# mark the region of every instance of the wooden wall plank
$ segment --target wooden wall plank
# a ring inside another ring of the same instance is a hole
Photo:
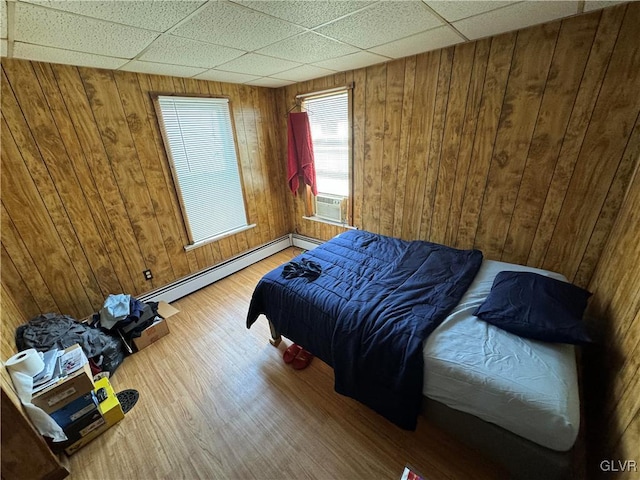
[[[585,372],[598,379],[591,391],[594,415],[599,415],[589,420],[593,423],[594,454],[600,458],[628,458],[615,455],[630,455],[637,450],[637,418],[640,411],[640,268],[640,244],[638,240],[640,229],[640,156],[636,155],[634,172],[616,219],[589,285],[589,290],[595,293],[589,303],[588,315],[594,325],[598,335],[599,355],[591,361],[593,371]],[[628,451],[632,445],[636,450]]]
[[[444,138],[444,130],[446,123],[447,110],[453,64],[454,47],[451,47],[440,51],[440,63],[435,103],[430,135],[429,152],[429,160],[426,166],[426,179],[419,238],[429,238],[433,214],[438,175]]]
[[[581,262],[573,282],[582,285],[588,285],[596,265],[603,251],[607,237],[617,216],[626,191],[626,186],[640,155],[640,114],[639,114],[616,172],[586,248]]]
[[[451,78],[446,111],[446,122],[444,128],[440,160],[438,164],[434,197],[433,211],[430,224],[429,238],[433,241],[439,243],[444,243],[446,239],[446,232],[449,219],[451,202],[457,174],[458,158],[461,142],[463,124],[467,108],[467,104],[476,46],[476,42],[455,46],[451,74]]]
[[[364,158],[364,187],[367,193],[368,202],[363,206],[363,228],[372,231],[379,231],[380,225],[380,205],[382,185],[382,166],[384,142],[384,126],[386,90],[386,81],[387,71],[386,64],[372,66],[367,68],[366,89],[366,104]]]
[[[61,311],[51,293],[28,249],[20,237],[20,235],[3,204],[2,207],[2,222],[1,226],[2,230],[3,246],[6,250],[9,261],[14,268],[19,272],[22,279],[34,300],[40,312],[57,312]]]
[[[48,267],[39,269],[44,280],[59,307],[72,315],[81,318],[83,311],[92,311],[92,306],[56,227],[50,215],[53,208],[49,210],[43,200],[38,189],[10,132],[8,124],[3,119],[1,156],[2,162],[2,202],[33,259],[39,265],[44,265]],[[13,282],[8,282],[7,286],[17,304],[22,305],[23,300],[13,288]],[[18,288],[18,281],[14,288]],[[3,108],[3,117],[6,112]]]
[[[81,205],[69,211],[69,190],[60,192],[54,183],[52,176],[60,172],[50,172],[48,163],[52,161],[52,157],[57,154],[68,164],[66,154],[57,147],[53,147],[53,152],[49,149],[55,143],[52,139],[55,134],[42,124],[43,120],[39,118],[32,120],[33,124],[29,124],[24,116],[25,112],[18,105],[18,97],[28,101],[35,92],[25,91],[25,84],[35,81],[32,69],[27,64],[27,68],[21,68],[15,77],[11,74],[11,80],[19,82],[21,89],[15,95],[8,76],[3,77],[3,115],[7,122],[7,131],[2,132],[5,144],[11,149],[20,150],[16,155],[24,160],[23,166],[27,169],[25,181],[32,185],[32,178],[42,195],[43,205],[57,230],[67,252],[74,257],[73,268],[76,276],[83,286],[81,295],[85,298],[78,301],[81,305],[85,300],[96,306],[101,304],[101,291],[87,258],[87,253],[81,246],[75,226],[82,223]],[[23,239],[38,238],[40,232],[35,228],[30,231],[25,231],[26,225],[17,223],[14,211],[11,215],[22,234]],[[27,111],[32,112],[35,105],[45,106],[42,96],[34,98]],[[16,196],[16,200],[27,192],[13,192]],[[86,239],[89,234],[83,228],[81,238]],[[6,203],[7,211],[12,212],[11,207]],[[14,136],[12,140],[7,139],[9,135]],[[11,64],[20,66],[19,61]],[[3,65],[3,73],[7,72]]]
[[[476,43],[473,67],[470,82],[470,87],[467,98],[467,105],[458,155],[455,178],[453,179],[452,196],[450,204],[447,228],[444,243],[450,245],[457,246],[457,237],[462,209],[466,191],[471,163],[471,157],[473,150],[484,89],[485,78],[491,43],[491,39],[485,39]]]
[[[402,116],[400,128],[400,133],[397,170],[397,185],[406,185],[409,159],[410,126],[413,115],[414,92],[417,60],[415,56],[407,57],[405,67],[403,85],[404,92],[402,102]],[[402,236],[402,229],[406,188],[396,188],[393,222],[393,236],[398,237]]]
[[[42,63],[34,63],[33,67],[47,102],[70,162],[61,169],[60,174],[54,181],[58,184],[62,181],[67,184],[68,176],[73,180],[73,173],[77,178],[77,184],[70,182],[73,189],[69,193],[67,202],[82,207],[77,222],[86,223],[90,237],[86,240],[80,239],[86,246],[85,250],[94,252],[89,258],[103,293],[108,292],[131,291],[133,285],[129,271],[123,259],[90,170],[84,157],[83,151],[60,90],[51,65]],[[50,163],[49,171],[54,172],[58,170],[59,157]],[[77,198],[86,199],[86,205]],[[95,229],[91,228],[95,222]]]
[[[2,318],[2,335],[0,339],[0,354],[2,361],[5,361],[16,353],[17,349],[15,343],[15,331],[17,327],[25,323],[28,319],[23,309],[16,304],[12,296],[6,288],[4,282],[0,287],[0,306]],[[5,374],[8,378],[8,371],[3,368],[3,375],[2,380],[5,381]],[[9,380],[8,384],[11,384]]]
[[[589,240],[587,236],[574,237],[572,242],[567,241],[575,232],[592,231],[620,161],[638,113],[638,103],[631,101],[640,89],[640,46],[637,41],[636,27],[640,22],[640,8],[630,4],[620,30],[616,48],[612,55],[583,145],[560,212],[561,221],[557,223],[543,264],[545,268],[562,272],[569,279],[574,279]]]
[[[85,90],[77,68],[65,65],[51,65],[83,151],[84,156],[101,199],[111,229],[119,246],[120,253],[129,271],[129,275],[134,288],[133,292],[141,292],[147,288],[146,283],[140,274],[139,268],[144,265],[129,216],[124,203],[122,193],[116,181]],[[128,283],[123,280],[123,287]]]
[[[474,245],[487,178],[495,143],[502,106],[510,71],[516,36],[514,32],[491,38],[491,48],[488,61],[484,91],[479,114],[468,177],[457,236],[456,245],[461,248],[470,248]]]
[[[486,185],[475,242],[475,246],[483,251],[487,258],[500,259],[520,184],[525,162],[530,145],[547,79],[561,22],[554,22],[540,27],[523,30],[518,33],[507,89],[505,95],[492,158]]]
[[[365,185],[364,175],[365,161],[364,157],[365,151],[365,128],[366,110],[362,107],[365,101],[366,69],[360,69],[353,72],[353,79],[354,87],[351,94],[352,103],[351,107],[352,113],[353,142],[352,147],[353,177],[353,208],[354,212],[353,225],[362,228]]]
[[[437,84],[440,66],[440,51],[417,55],[414,97],[414,113],[411,118],[409,148],[409,160],[405,188],[402,231],[402,238],[409,239],[415,239],[419,238],[427,171],[427,166],[429,162],[429,139],[432,129],[436,98]]]
[[[384,186],[381,190],[379,209],[380,213],[379,231],[386,235],[392,235],[394,230],[395,202],[397,193],[398,165],[398,160],[403,101],[405,68],[405,59],[388,64],[386,79],[385,110],[383,123],[384,127],[383,140],[381,180]]]
[[[589,125],[607,67],[617,39],[619,30],[625,13],[625,6],[603,10],[594,42],[592,46],[580,87],[563,141],[550,186],[547,192],[545,202],[528,258],[527,264],[538,267],[542,267],[545,255],[555,226],[558,221],[561,208]]]
[[[586,16],[583,22],[566,22],[562,24],[555,49],[533,135],[520,184],[514,209],[502,253],[502,259],[517,263],[526,263],[545,199],[540,193],[548,190],[576,97],[599,21],[599,12]]]

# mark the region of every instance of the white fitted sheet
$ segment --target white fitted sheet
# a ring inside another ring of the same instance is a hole
[[[425,365],[423,391],[424,395],[455,409],[469,413],[500,426],[534,442],[554,450],[565,451],[573,447],[579,428],[580,419],[579,396],[574,346],[565,344],[554,344],[530,340],[508,333],[475,317],[473,313],[489,293],[495,276],[502,270],[533,272],[566,281],[565,276],[547,271],[501,262],[485,260],[472,284],[457,306],[438,328],[428,337],[424,347]]]

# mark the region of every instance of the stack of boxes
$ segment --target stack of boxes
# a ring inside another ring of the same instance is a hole
[[[78,450],[119,421],[124,418],[124,413],[116,395],[107,378],[102,378],[94,384],[91,369],[79,345],[75,345],[65,350],[64,354],[76,353],[84,360],[67,370],[68,375],[52,385],[33,395],[32,403],[41,408],[53,418],[64,431],[68,438],[63,447],[66,454],[71,454]]]

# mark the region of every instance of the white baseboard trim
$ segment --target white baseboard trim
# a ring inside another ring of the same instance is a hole
[[[152,301],[157,302],[161,300],[169,303],[183,297],[247,267],[285,249],[295,244],[290,234],[234,257],[224,262],[183,278],[172,283],[138,297],[140,301],[147,302]]]
[[[305,249],[306,250],[311,250],[325,242],[313,238],[304,236],[297,234],[291,234],[292,244],[293,246]]]

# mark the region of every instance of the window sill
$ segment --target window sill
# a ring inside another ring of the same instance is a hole
[[[218,241],[223,238],[229,237],[229,236],[237,234],[250,229],[256,227],[256,224],[252,224],[241,227],[235,229],[213,237],[191,244],[184,246],[184,251],[189,251],[208,244]]]
[[[315,216],[304,216],[302,217],[303,219],[331,225],[337,226],[348,229],[357,230],[357,227],[352,226],[345,223],[338,222],[327,219],[320,217],[318,217],[314,215]]]

